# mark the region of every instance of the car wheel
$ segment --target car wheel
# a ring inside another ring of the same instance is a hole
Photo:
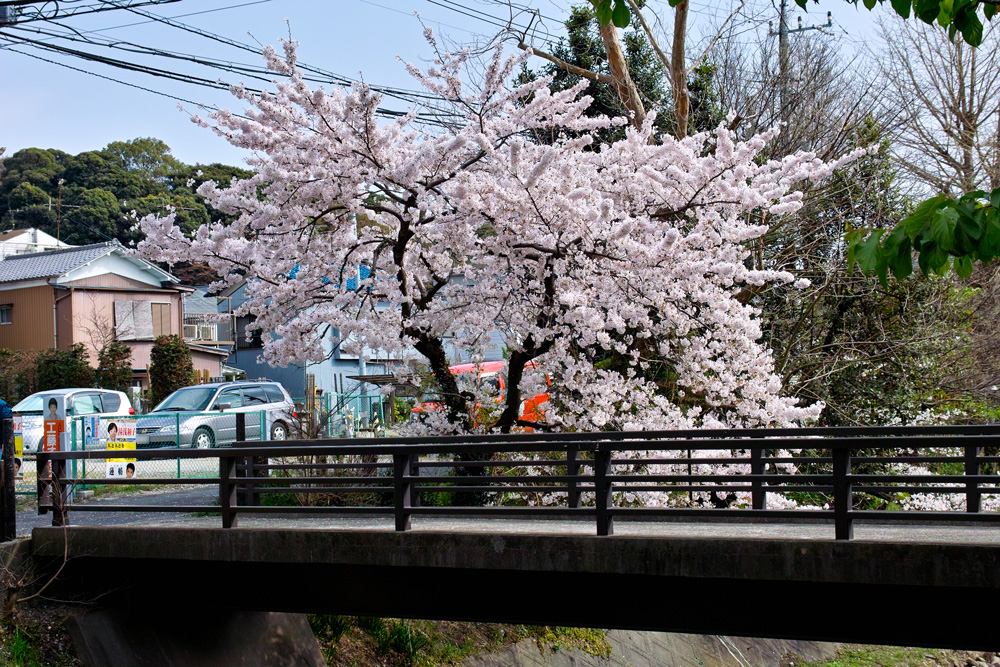
[[[275,441],[282,441],[288,439],[288,433],[287,426],[281,422],[275,422],[272,426],[270,432],[270,440]]]
[[[200,427],[193,433],[192,443],[193,447],[200,449],[207,449],[215,446],[215,440],[213,432],[208,427]]]

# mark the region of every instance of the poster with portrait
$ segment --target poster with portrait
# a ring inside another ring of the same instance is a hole
[[[122,418],[105,419],[104,432],[106,439],[106,449],[110,451],[119,451],[123,453],[136,450],[136,419]],[[106,478],[131,478],[135,476],[136,468],[136,458],[117,458],[107,458],[106,469]]]
[[[13,415],[13,422],[14,450],[14,461],[15,479],[23,479],[21,468],[23,460],[23,421],[21,415]]]
[[[85,416],[80,418],[83,430],[83,440],[84,448],[88,450],[93,449],[101,449],[100,419],[96,416]]]
[[[57,452],[63,448],[63,438],[65,431],[65,404],[63,395],[42,395],[43,417],[43,428],[42,451],[47,452]],[[51,473],[51,463],[49,463],[46,470],[39,473],[47,479]]]

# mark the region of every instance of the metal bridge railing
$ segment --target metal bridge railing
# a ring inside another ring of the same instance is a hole
[[[983,497],[1000,496],[1000,425],[980,426],[760,429],[702,431],[569,433],[329,440],[244,443],[222,450],[171,450],[169,455],[183,459],[218,460],[218,477],[198,479],[145,478],[127,483],[155,484],[196,483],[218,485],[219,506],[72,505],[64,489],[82,480],[67,475],[68,462],[107,458],[115,452],[95,451],[38,453],[39,471],[51,465],[51,476],[39,475],[38,511],[53,513],[53,525],[63,525],[74,511],[208,512],[221,514],[223,528],[236,526],[240,514],[392,514],[397,531],[409,530],[413,516],[532,517],[585,517],[594,521],[597,535],[612,535],[616,518],[762,518],[833,523],[836,540],[852,539],[854,521],[878,519],[962,522],[1000,522],[1000,511],[984,511]],[[861,499],[928,495],[965,501],[961,511],[914,510],[872,509],[855,505]],[[827,498],[825,505],[808,510],[769,508],[769,498]],[[931,466],[939,473],[901,473],[892,468],[908,464]],[[325,504],[304,506],[288,501],[289,497],[326,497]],[[164,455],[165,451],[134,451],[139,460]]]

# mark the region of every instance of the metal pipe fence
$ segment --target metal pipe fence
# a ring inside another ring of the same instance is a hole
[[[219,505],[190,507],[78,505],[70,501],[66,488],[91,479],[76,477],[71,465],[110,458],[112,452],[92,450],[38,454],[39,466],[52,465],[52,476],[38,481],[38,511],[53,511],[53,525],[62,525],[73,511],[159,511],[220,513],[223,528],[235,527],[240,514],[392,514],[397,531],[410,529],[412,517],[452,515],[479,517],[579,517],[594,520],[597,535],[613,535],[615,519],[719,518],[749,519],[760,518],[833,523],[836,540],[852,539],[854,521],[878,519],[966,522],[1000,522],[1000,513],[985,506],[983,500],[1000,498],[1000,426],[767,429],[743,429],[710,431],[565,433],[365,439],[346,442],[324,440],[248,443],[241,440],[229,449],[135,450],[134,457],[142,462],[168,456],[217,470],[214,476],[183,480],[218,486]],[[885,500],[918,496],[950,499],[959,510],[920,509],[901,511]],[[782,507],[793,499],[821,499],[808,510]],[[141,484],[176,484],[174,476],[141,478]],[[312,497],[324,503],[304,505],[296,499]],[[123,480],[103,479],[98,483],[121,484]],[[913,472],[913,465],[928,466],[927,471]]]

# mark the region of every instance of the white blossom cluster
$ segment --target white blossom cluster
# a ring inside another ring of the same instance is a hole
[[[863,150],[826,164],[805,151],[776,161],[762,159],[761,152],[776,129],[739,143],[727,125],[682,140],[652,135],[652,113],[643,130],[628,129],[624,139],[603,147],[594,144],[593,131],[625,121],[586,117],[585,84],[552,93],[545,78],[513,87],[507,84],[524,56],[509,59],[497,50],[478,89],[471,91],[461,81],[466,55],[442,55],[426,72],[408,66],[415,79],[460,121],[427,131],[414,113],[389,123],[375,118],[381,98],[361,83],[346,91],[311,88],[295,66],[295,44],[286,43],[283,55],[265,50],[268,68],[287,76],[261,97],[237,87],[232,92],[248,106],[242,117],[223,110],[200,122],[252,153],[253,177],[224,184],[205,182],[197,192],[236,221],[203,226],[188,238],[170,216],[143,218],[140,253],[156,261],[205,261],[231,285],[247,278],[247,300],[238,313],[256,315],[255,327],[274,333],[264,345],[265,359],[282,364],[322,359],[324,337],[335,336],[345,351],[357,353],[365,347],[399,353],[412,345],[433,364],[445,335],[461,349],[475,349],[496,329],[503,331],[512,360],[537,361],[552,380],[551,420],[569,429],[659,429],[793,424],[818,415],[823,405],[800,406],[783,396],[770,351],[758,341],[762,332],[754,310],[734,297],[742,287],[795,280],[791,273],[747,269],[748,244],[765,233],[760,213],[788,214],[801,207],[800,183],[822,179]],[[642,371],[655,363],[668,363],[687,402],[671,401]],[[602,352],[626,360],[624,371],[598,367]],[[426,422],[439,432],[456,429],[442,414]],[[534,140],[536,133],[557,138],[550,144]]]

